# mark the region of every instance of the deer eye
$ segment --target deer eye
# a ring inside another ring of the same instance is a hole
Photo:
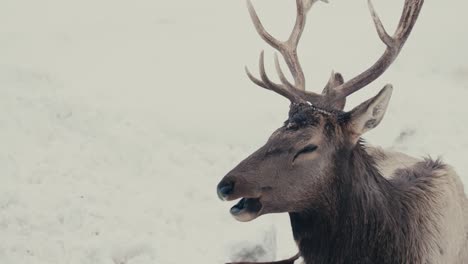
[[[293,161],[301,155],[303,154],[310,153],[314,152],[318,147],[318,146],[311,144],[312,145],[308,145],[301,150],[295,154]]]

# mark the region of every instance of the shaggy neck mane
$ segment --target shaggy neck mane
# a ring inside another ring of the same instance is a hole
[[[405,191],[401,184],[389,181],[382,176],[376,166],[374,159],[365,151],[365,147],[360,143],[353,149],[344,148],[338,151],[334,171],[335,176],[318,203],[305,212],[290,214],[294,237],[299,247],[302,256],[306,263],[321,264],[358,263],[362,264],[371,263],[416,263],[423,258],[424,250],[420,242],[424,234],[414,233],[414,226],[419,230],[432,230],[424,224],[428,222],[420,215],[414,215],[415,207],[420,206],[421,200],[417,196]]]

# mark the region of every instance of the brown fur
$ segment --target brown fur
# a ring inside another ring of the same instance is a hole
[[[411,159],[391,171],[387,165],[397,160],[393,155],[376,148],[368,148],[361,140],[354,142],[356,126],[355,118],[363,118],[355,113],[370,113],[365,107],[378,106],[375,98],[358,107],[358,112],[331,111],[307,105],[293,105],[285,125],[276,131],[264,146],[243,161],[225,177],[219,186],[223,186],[227,183],[234,183],[233,192],[226,196],[228,200],[246,197],[258,200],[262,207],[260,211],[250,212],[244,220],[249,221],[263,214],[289,212],[294,237],[306,264],[344,264],[349,263],[416,264],[431,263],[437,259],[452,259],[443,257],[448,252],[462,252],[463,248],[457,249],[443,241],[452,234],[443,225],[450,212],[461,216],[467,209],[462,188],[456,189],[463,201],[454,201],[462,206],[449,212],[445,208],[451,198],[447,198],[457,179],[447,166],[439,160],[426,159],[421,161]],[[462,232],[468,235],[466,224],[453,227]],[[310,146],[317,146],[316,150],[303,152]]]

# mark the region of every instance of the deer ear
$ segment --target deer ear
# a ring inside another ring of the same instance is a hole
[[[392,94],[393,89],[392,85],[388,84],[374,97],[366,101],[355,108],[350,112],[350,118],[348,124],[348,128],[352,135],[352,139],[353,143],[356,143],[361,135],[370,130],[374,128],[380,123],[384,116],[387,109],[388,104]]]

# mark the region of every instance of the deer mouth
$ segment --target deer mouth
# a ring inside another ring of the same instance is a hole
[[[262,211],[263,207],[262,203],[260,202],[260,198],[242,198],[237,204],[233,206],[230,210],[231,215],[237,220],[241,222],[247,222],[252,220],[258,217]]]

